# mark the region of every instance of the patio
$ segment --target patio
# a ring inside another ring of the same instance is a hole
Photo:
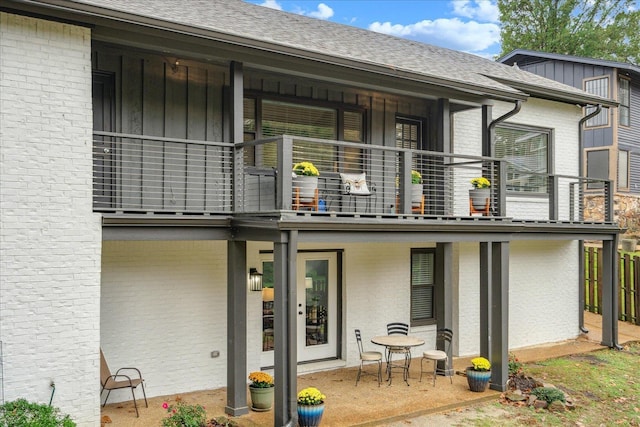
[[[464,376],[454,375],[452,385],[446,377],[438,377],[435,388],[432,384],[431,377],[427,376],[419,383],[420,350],[416,349],[411,365],[409,387],[398,377],[390,387],[385,383],[378,387],[375,376],[364,376],[356,388],[355,383],[357,367],[305,374],[298,377],[298,390],[311,385],[318,388],[327,395],[325,411],[322,426],[350,426],[381,425],[418,416],[447,411],[477,404],[498,398],[501,393],[491,390],[481,393],[470,392]],[[585,312],[585,326],[590,332],[574,340],[556,344],[517,350],[515,354],[525,363],[577,353],[593,351],[601,348],[601,316]],[[103,425],[108,426],[104,417],[109,417],[113,426],[159,426],[166,413],[162,406],[163,402],[174,403],[177,395],[149,398],[149,408],[141,407],[140,418],[136,418],[132,401],[110,404],[102,409]],[[181,394],[180,398],[186,403],[203,405],[206,409],[208,418],[223,416],[226,402],[226,388]],[[251,412],[233,419],[241,426],[273,426],[273,412]],[[640,340],[640,327],[619,321],[619,343]],[[454,358],[454,371],[463,371],[469,364],[470,358]]]

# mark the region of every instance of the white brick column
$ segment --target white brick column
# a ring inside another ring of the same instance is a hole
[[[99,350],[101,226],[100,217],[92,212],[92,123],[90,29],[0,12],[0,332],[3,372],[1,380],[2,400],[9,401],[21,398],[47,404],[52,396],[51,381],[56,382],[52,404],[71,416],[81,426],[99,426]]]

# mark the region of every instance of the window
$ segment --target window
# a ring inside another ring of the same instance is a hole
[[[411,326],[416,326],[428,324],[432,324],[435,320],[434,305],[435,270],[435,249],[412,249],[411,254]]]
[[[609,81],[608,76],[585,81],[585,91],[591,94],[597,95],[605,98],[609,98]],[[608,125],[609,109],[603,107],[599,114],[585,122],[587,127],[606,126]],[[594,106],[590,106],[585,109],[587,115],[595,111],[596,107]]]
[[[405,117],[396,117],[396,122],[395,126],[396,134],[396,147],[401,148],[415,150],[419,150],[423,149],[423,121],[418,119]],[[412,158],[412,163],[411,168],[418,171],[422,174],[427,172],[424,169],[424,164],[425,162],[421,155],[414,155]],[[399,157],[396,166],[396,176],[400,176],[400,168]]]
[[[617,183],[618,189],[625,189],[625,190],[629,188],[629,151],[623,150],[619,150],[618,155],[618,168]]]
[[[587,152],[587,178],[609,179],[609,150],[592,150]],[[597,189],[604,188],[604,182],[589,182],[587,186],[588,189]]]
[[[338,107],[317,106],[269,99],[257,98],[244,98],[244,128],[245,140],[273,137],[285,134],[289,135],[330,140],[341,140],[353,142],[364,142],[364,110],[349,110]],[[294,162],[306,160],[313,156],[313,163],[318,167],[325,170],[332,170],[338,157],[337,147],[329,145],[318,144],[313,142],[297,142],[293,157]],[[351,147],[342,149],[342,168],[346,171],[358,171],[362,168],[361,150]],[[262,166],[276,166],[276,146],[272,143],[260,147],[261,152]],[[245,158],[245,164],[254,164],[252,158]]]
[[[628,79],[621,78],[619,79],[618,94],[618,100],[620,104],[618,108],[619,116],[619,124],[622,126],[630,126],[630,83]]]
[[[523,193],[547,193],[547,175],[550,169],[550,163],[549,154],[550,150],[551,130],[505,124],[501,124],[496,127],[494,150],[494,157],[506,160],[507,165],[506,176],[506,187],[508,191]]]
[[[421,149],[422,131],[422,121],[406,118],[398,117],[396,120],[396,147],[416,150],[417,149]]]

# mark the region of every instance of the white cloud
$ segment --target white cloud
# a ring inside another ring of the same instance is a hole
[[[331,18],[334,14],[334,12],[332,8],[323,3],[319,3],[316,11],[310,12],[307,15],[314,18],[321,19],[325,20]]]
[[[282,6],[275,0],[265,0],[264,2],[259,5],[262,6],[278,10],[282,10]]]
[[[491,22],[495,23],[499,21],[499,10],[496,3],[494,1],[486,0],[454,0],[451,2],[453,9],[453,14],[464,18],[475,19],[485,22]]]
[[[500,27],[493,23],[481,23],[474,21],[464,22],[457,18],[449,19],[424,20],[413,24],[405,25],[375,22],[368,26],[370,30],[406,38],[412,39],[453,49],[471,52],[476,52],[484,50],[500,40]]]

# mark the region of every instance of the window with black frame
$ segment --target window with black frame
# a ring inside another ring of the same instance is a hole
[[[411,250],[411,326],[416,326],[430,324],[435,322],[434,301],[435,277],[435,248],[420,248]]]
[[[335,141],[364,142],[364,111],[320,105],[313,105],[261,98],[244,98],[244,124],[245,140],[268,138],[285,134],[289,135]],[[340,163],[342,171],[360,171],[362,167],[362,150],[351,147],[339,148],[334,145],[303,141],[299,141],[294,143],[293,162],[310,161],[319,169],[334,171],[336,164]],[[276,144],[267,144],[259,148],[259,156],[254,161],[263,166],[276,167]]]
[[[551,130],[518,125],[500,124],[495,128],[494,157],[506,160],[506,190],[512,192],[534,194],[547,194],[548,180],[547,175],[550,169],[550,152]]]

